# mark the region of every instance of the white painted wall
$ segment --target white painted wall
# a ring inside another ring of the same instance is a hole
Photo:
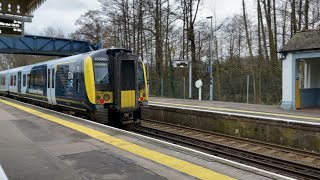
[[[281,108],[286,109],[294,109],[295,107],[295,89],[292,88],[295,87],[295,83],[296,63],[292,53],[288,53],[286,57],[282,62],[282,101]]]

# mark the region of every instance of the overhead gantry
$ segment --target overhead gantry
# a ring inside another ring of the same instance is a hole
[[[62,56],[69,56],[77,54],[84,53],[94,50],[99,49],[99,47],[89,42],[69,39],[48,37],[29,35],[24,35],[24,22],[32,22],[32,13],[41,5],[46,1],[44,0],[0,0],[0,24],[1,22],[0,31],[0,53],[11,54],[24,54],[39,55]]]

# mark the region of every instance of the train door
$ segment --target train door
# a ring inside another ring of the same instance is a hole
[[[51,84],[50,93],[52,104],[56,105],[57,104],[55,95],[56,79],[56,72],[55,65],[51,65],[49,66],[51,70]]]
[[[19,71],[18,74],[18,78],[17,89],[18,93],[21,93],[21,83],[22,85],[21,76],[21,71]]]
[[[118,54],[115,58],[114,63],[115,61],[115,67],[114,69],[115,77],[120,79],[115,79],[114,82],[114,86],[116,94],[116,100],[115,102],[120,105],[121,108],[136,108],[139,97],[137,97],[138,92],[137,79],[136,68],[137,70],[137,61],[136,57],[130,57],[126,54]]]
[[[56,105],[57,103],[56,104],[55,93],[55,70],[54,65],[48,65],[47,72],[47,96],[49,104],[51,104]]]
[[[27,84],[27,76],[26,72],[22,72],[22,83],[21,94],[26,94]]]
[[[54,104],[52,103],[51,92],[51,80],[52,82],[51,77],[51,71],[50,64],[47,69],[47,86],[46,84],[47,88],[47,93],[48,103],[50,104]]]
[[[9,70],[6,75],[6,91],[9,92],[10,86],[10,77]]]

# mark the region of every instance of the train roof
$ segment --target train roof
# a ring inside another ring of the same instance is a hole
[[[85,58],[82,56],[91,56],[95,54],[100,53],[103,51],[104,51],[108,54],[111,53],[115,53],[123,51],[123,52],[132,53],[132,51],[128,49],[122,48],[117,48],[113,47],[111,48],[98,50],[76,55],[67,57],[59,58],[46,61],[37,63],[24,66],[10,69],[8,70],[0,71],[1,73],[5,73],[7,72],[21,70],[30,66],[34,66],[46,64],[57,63],[65,62],[69,60],[77,59],[81,57],[81,58]]]

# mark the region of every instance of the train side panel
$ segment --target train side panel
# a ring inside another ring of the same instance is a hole
[[[7,75],[8,71],[1,71],[0,74],[0,92],[2,95],[6,95],[8,92],[7,77]]]
[[[74,109],[80,111],[86,111],[94,108],[89,101],[86,92],[86,88],[84,82],[83,63],[83,59],[76,60],[63,63],[55,63],[56,69],[56,80],[55,97],[57,105]]]
[[[9,80],[10,78],[9,85],[9,91],[10,95],[15,96],[17,96],[17,70],[10,70],[9,73]]]
[[[46,82],[47,77],[46,73],[47,67],[46,63],[41,65],[31,66],[29,76],[27,73],[26,78],[26,80],[30,82],[26,83],[26,93],[25,97],[29,99],[39,101],[45,103],[47,103],[47,97],[46,99],[47,93],[46,86],[47,80]]]

